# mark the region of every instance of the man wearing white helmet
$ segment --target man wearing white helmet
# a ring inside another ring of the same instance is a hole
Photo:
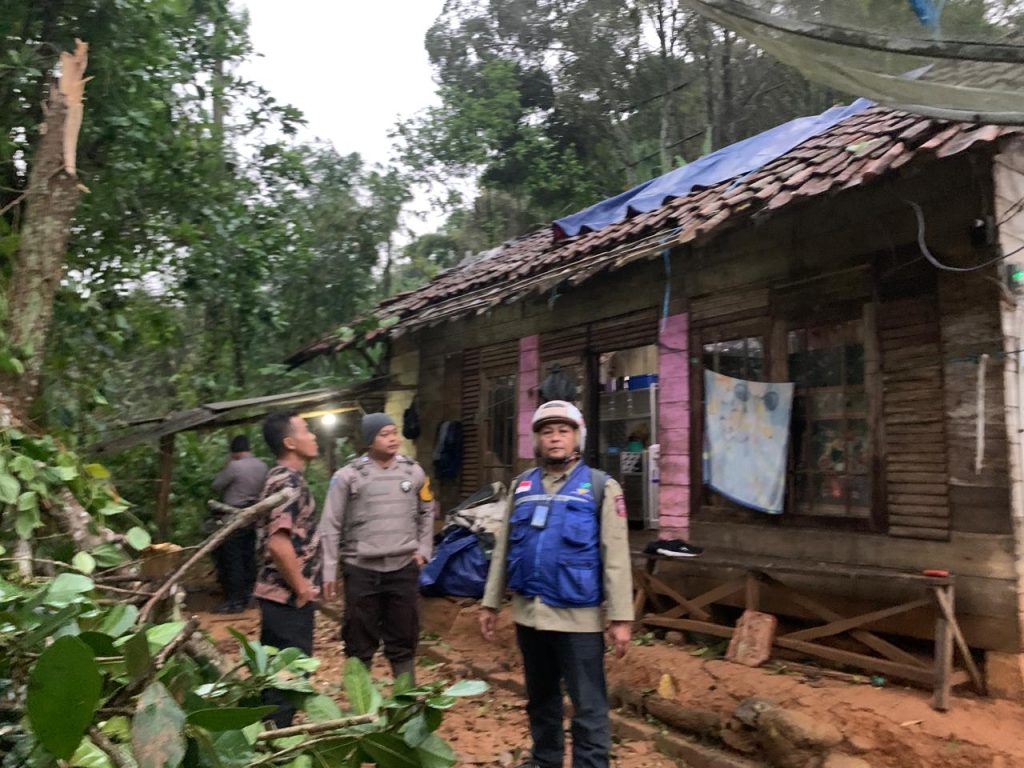
[[[507,587],[513,594],[512,614],[523,659],[527,693],[527,709],[533,746],[531,759],[519,768],[559,768],[563,765],[564,739],[561,683],[563,679],[573,705],[572,734],[572,768],[608,768],[611,738],[604,670],[605,636],[621,659],[629,645],[633,617],[631,569],[625,504],[619,483],[582,462],[587,430],[581,412],[569,402],[554,400],[539,406],[532,421],[538,467],[516,479],[506,518],[497,537],[480,612],[480,628],[485,639],[493,640],[497,613]]]

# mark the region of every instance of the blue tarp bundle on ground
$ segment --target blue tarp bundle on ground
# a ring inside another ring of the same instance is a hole
[[[419,584],[421,593],[426,596],[454,596],[478,598],[483,596],[489,565],[488,555],[478,535],[466,528],[450,527],[437,545],[433,559],[420,571]]]
[[[705,188],[754,171],[788,152],[809,138],[822,133],[838,123],[873,105],[870,100],[860,99],[847,106],[835,106],[816,116],[798,118],[749,138],[718,150],[695,161],[574,214],[555,221],[556,236],[572,237],[584,231],[596,231],[638,213],[644,213],[661,207],[667,199],[685,196],[697,187]]]

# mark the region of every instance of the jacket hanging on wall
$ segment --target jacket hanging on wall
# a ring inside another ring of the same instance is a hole
[[[403,414],[402,433],[403,437],[409,440],[415,440],[419,438],[422,432],[419,414],[416,405],[415,397],[409,407],[405,409]]]
[[[463,424],[458,421],[446,421],[439,424],[433,457],[435,474],[439,479],[453,479],[458,476],[462,468],[463,454]]]
[[[542,403],[554,400],[563,400],[569,402],[575,402],[577,394],[577,387],[568,374],[556,363],[550,370],[548,375],[540,385],[539,389]]]

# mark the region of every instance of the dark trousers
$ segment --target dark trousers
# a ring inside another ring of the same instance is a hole
[[[299,608],[259,598],[261,618],[260,643],[282,649],[292,647],[300,649],[308,656],[313,656],[313,632],[316,607],[315,603],[309,603]],[[275,689],[265,689],[262,694],[262,699],[265,704],[277,705],[278,709],[270,715],[269,719],[273,721],[279,729],[290,725],[296,711],[286,692]]]
[[[252,526],[235,531],[215,550],[214,555],[218,581],[224,593],[226,602],[247,603],[251,596],[256,576],[256,531]]]
[[[542,631],[516,624],[517,638],[523,659],[528,702],[527,711],[533,745],[533,761],[541,768],[561,768],[564,754],[563,699],[561,684],[563,680],[573,706],[572,728],[572,768],[608,768],[611,738],[604,668],[604,638],[602,633],[582,633]]]
[[[368,667],[382,640],[384,644],[384,653],[396,674],[407,671],[412,672],[419,634],[418,599],[418,568],[414,562],[393,572],[380,572],[347,565],[343,566],[344,582],[344,614],[342,634],[346,656],[358,658]]]

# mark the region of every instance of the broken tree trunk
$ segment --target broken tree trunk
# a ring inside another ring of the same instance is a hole
[[[59,285],[73,218],[83,188],[77,179],[75,157],[78,133],[82,120],[84,87],[88,45],[79,40],[74,53],[62,53],[60,59],[60,77],[51,87],[44,109],[44,116],[25,194],[25,213],[8,290],[7,341],[25,366],[22,374],[0,373],[0,390],[17,413],[25,414],[37,392],[47,337],[51,324],[54,298]]]

